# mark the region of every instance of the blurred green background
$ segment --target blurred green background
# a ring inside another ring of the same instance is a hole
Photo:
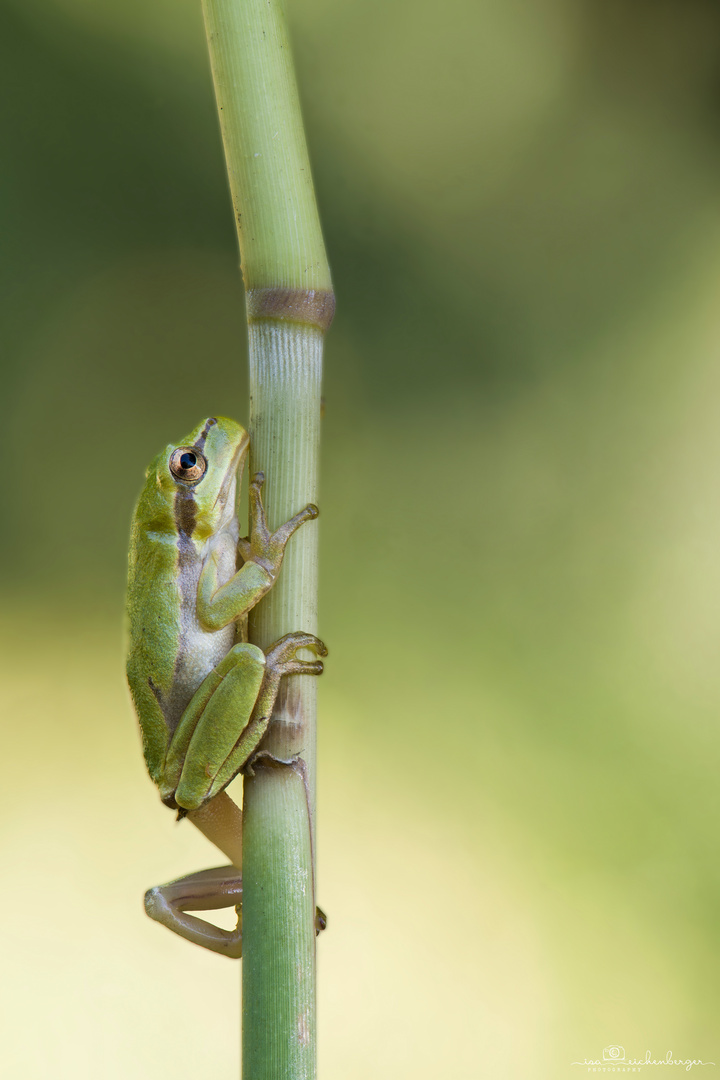
[[[720,8],[706,0],[392,0],[292,0],[290,12],[316,181],[339,304],[327,351],[322,507],[321,631],[332,651],[321,689],[319,898],[331,918],[320,944],[320,1064],[323,1077],[565,1080],[609,1046],[718,1062],[720,650]],[[238,262],[198,0],[5,0],[0,8],[3,134],[1,315],[3,380],[2,689],[4,728],[2,1074],[22,1079],[238,1076],[238,967],[185,945],[145,919],[140,901],[147,886],[216,862],[213,848],[165,811],[145,775],[122,673],[122,611],[128,519],[148,459],[212,411],[247,417],[244,321]]]

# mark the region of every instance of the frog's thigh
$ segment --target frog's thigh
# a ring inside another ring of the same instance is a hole
[[[248,643],[240,643],[234,647],[222,663],[223,668],[233,658],[223,678],[210,697],[196,723],[185,754],[183,767],[175,795],[177,804],[186,809],[197,809],[207,797],[213,781],[237,743],[248,723],[260,689],[265,669],[265,656],[258,647]],[[192,700],[187,710],[194,708]]]
[[[240,643],[229,651],[226,655],[206,677],[197,689],[185,709],[173,734],[165,756],[162,779],[159,785],[163,797],[173,795],[181,776],[190,743],[199,721],[209,701],[226,676],[236,664],[238,659],[238,651],[246,648]]]

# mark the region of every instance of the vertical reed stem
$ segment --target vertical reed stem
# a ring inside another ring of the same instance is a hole
[[[265,472],[265,500],[271,529],[317,498],[321,373],[324,336],[334,313],[334,299],[315,201],[285,19],[280,0],[203,0],[205,23],[239,241],[249,327],[251,470]],[[311,1080],[316,1073],[315,1022],[314,843],[316,682],[311,676],[285,678],[261,758],[245,781],[243,835],[243,1077],[247,1080]],[[317,523],[305,523],[290,543],[279,580],[250,618],[250,639],[265,648],[288,631],[317,632]]]

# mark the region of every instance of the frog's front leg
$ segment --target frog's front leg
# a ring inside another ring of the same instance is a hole
[[[227,582],[220,584],[218,559],[214,552],[207,558],[199,579],[197,601],[197,615],[202,626],[209,631],[217,630],[242,617],[271,589],[280,570],[288,541],[301,525],[316,518],[319,510],[313,503],[308,505],[273,532],[268,529],[262,497],[264,475],[260,472],[254,476],[249,489],[250,515],[251,526],[249,536],[237,540],[237,549],[245,565]]]

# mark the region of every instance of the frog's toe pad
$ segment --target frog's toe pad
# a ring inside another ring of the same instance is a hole
[[[315,928],[316,936],[327,927],[327,915],[319,906],[316,907],[315,924]]]

